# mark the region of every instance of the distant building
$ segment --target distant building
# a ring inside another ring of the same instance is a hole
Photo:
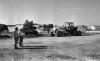
[[[92,31],[93,30],[100,31],[100,25],[94,25],[90,27]]]
[[[89,26],[90,31],[91,30],[95,30],[95,26]]]
[[[16,24],[16,26],[20,29],[24,28],[23,27],[23,24]]]
[[[24,28],[23,27],[23,24],[18,24],[14,25],[7,25],[10,32],[13,32],[14,31],[16,26],[20,29]],[[41,26],[42,26],[42,25],[34,23],[34,25],[37,29],[38,28]]]
[[[16,26],[17,25],[7,25],[10,32],[13,32]]]
[[[13,32],[14,31],[16,26],[20,29],[23,27],[23,24],[17,24],[15,25],[7,25],[10,32]]]
[[[85,25],[77,25],[78,29],[79,30],[83,32],[88,30],[88,27]]]

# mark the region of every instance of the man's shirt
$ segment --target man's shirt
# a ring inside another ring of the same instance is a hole
[[[19,31],[14,31],[13,34],[14,37],[18,37],[19,35]]]

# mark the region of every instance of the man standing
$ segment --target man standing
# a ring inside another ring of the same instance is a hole
[[[18,27],[16,27],[14,33],[13,33],[15,44],[14,43],[14,48],[17,49],[19,47],[17,46],[19,39],[19,34]]]
[[[19,36],[20,41],[19,44],[22,48],[23,47],[23,43],[24,35],[26,34],[24,34],[22,29],[20,29]]]

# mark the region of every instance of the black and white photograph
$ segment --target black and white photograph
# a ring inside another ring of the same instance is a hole
[[[100,61],[100,0],[0,0],[0,61]]]

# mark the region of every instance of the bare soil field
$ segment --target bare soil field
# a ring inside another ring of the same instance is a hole
[[[92,36],[78,36],[62,37],[45,37],[29,38],[25,38],[24,41],[24,46],[49,46],[44,49],[25,49],[25,47],[24,48],[20,47],[18,47],[23,49],[17,49],[17,50],[13,48],[14,46],[14,40],[12,38],[8,39],[0,39],[0,61],[100,61],[100,35],[94,35]],[[51,46],[53,47],[49,47],[50,46]]]

